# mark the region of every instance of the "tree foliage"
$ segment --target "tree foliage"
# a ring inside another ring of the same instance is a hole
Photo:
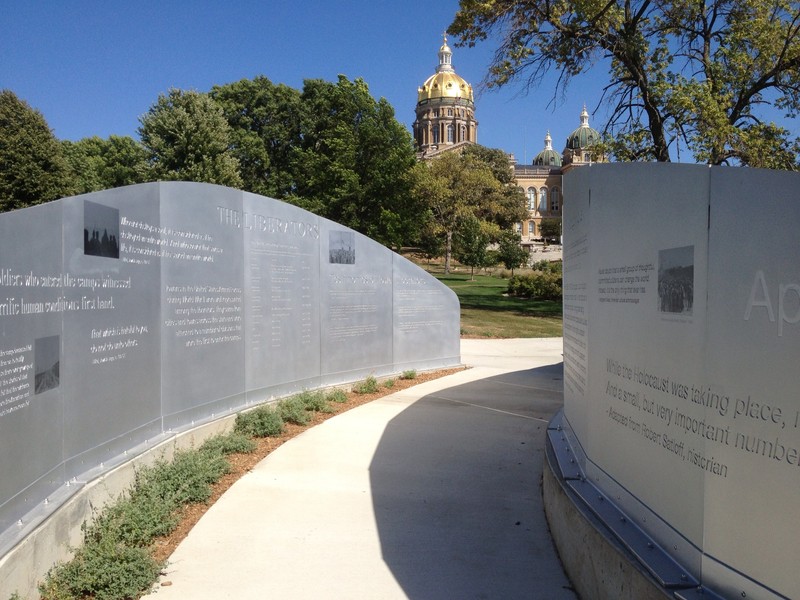
[[[50,201],[74,193],[73,179],[59,143],[51,131],[41,113],[35,110],[9,90],[1,90],[0,95],[0,211],[22,208]]]
[[[221,108],[207,95],[194,91],[172,89],[165,95],[160,95],[157,101],[140,120],[139,134],[146,150],[154,178],[162,180],[180,180],[213,183],[234,187],[242,187],[242,180],[239,174],[239,164],[231,149],[232,134]]]
[[[231,128],[232,152],[238,161],[244,189],[259,194],[283,200],[296,191],[293,169],[294,154],[302,139],[303,106],[300,91],[283,84],[274,84],[266,77],[258,76],[251,80],[245,79],[232,83],[212,88],[210,95],[221,108]]]
[[[395,118],[393,109],[385,99],[375,100],[362,78],[351,81],[341,74],[336,83],[319,80],[306,80],[301,97],[303,107],[302,140],[294,155],[295,202],[305,208],[357,230],[386,244],[398,246],[402,241],[414,237],[419,223],[418,215],[422,208],[411,193],[413,181],[411,174],[416,163],[410,134]]]
[[[76,142],[62,141],[62,149],[73,173],[77,193],[85,193],[140,183],[150,180],[147,160],[147,153],[141,144],[129,137],[112,135],[106,141],[96,136],[82,139]]]
[[[542,218],[540,225],[540,235],[546,240],[556,240],[560,239],[562,232],[562,223],[561,219],[553,218]]]
[[[498,32],[502,38],[486,80],[489,86],[501,86],[523,77],[529,87],[539,84],[551,70],[558,74],[556,95],[564,93],[571,79],[601,64],[609,71],[603,99],[612,109],[607,127],[616,140],[615,154],[626,159],[669,161],[671,144],[684,144],[698,160],[714,164],[742,164],[780,168],[797,168],[798,141],[790,139],[789,131],[767,120],[763,108],[773,106],[794,118],[800,108],[800,9],[790,0],[713,0],[702,2],[683,0],[656,2],[649,0],[583,0],[579,3],[544,0],[463,0],[448,32],[461,37],[461,44],[471,46]]]
[[[471,278],[474,279],[474,271],[476,267],[480,268],[486,265],[487,259],[487,246],[489,242],[489,236],[483,229],[480,221],[477,217],[470,215],[463,220],[455,234],[454,243],[454,256],[460,263],[471,267]]]
[[[462,222],[471,217],[479,219],[486,227],[490,224],[506,226],[518,220],[527,213],[524,194],[518,191],[511,177],[505,184],[496,177],[491,164],[482,159],[479,152],[465,152],[451,152],[445,153],[428,162],[417,164],[415,193],[425,200],[431,225],[436,233],[444,239],[445,271],[449,273],[453,236]],[[507,158],[504,168],[510,172]],[[515,194],[509,194],[509,188],[517,190]],[[498,233],[500,229],[494,228],[494,236]]]
[[[502,232],[498,242],[498,260],[503,263],[505,267],[511,271],[512,277],[515,269],[525,264],[529,258],[529,254],[527,250],[521,246],[521,235],[510,229],[506,229]]]

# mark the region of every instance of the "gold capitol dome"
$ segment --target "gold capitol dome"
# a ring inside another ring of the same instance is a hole
[[[455,73],[452,64],[452,52],[447,43],[447,38],[444,34],[444,42],[438,51],[439,63],[435,73],[428,78],[418,90],[418,102],[440,98],[460,98],[468,100],[471,105],[474,101],[472,85]]]
[[[438,52],[439,63],[434,74],[428,78],[418,90],[418,99],[415,110],[416,118],[413,125],[414,138],[419,157],[424,158],[441,152],[455,149],[467,144],[477,144],[477,131],[478,123],[475,117],[475,106],[472,86],[456,73],[452,65],[452,53],[444,34],[444,41]]]

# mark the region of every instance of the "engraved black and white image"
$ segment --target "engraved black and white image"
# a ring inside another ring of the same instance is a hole
[[[692,315],[694,284],[694,245],[661,250],[659,252],[658,281],[658,293],[659,311],[663,313],[677,313],[687,315]]]
[[[34,345],[35,394],[39,394],[58,387],[60,382],[60,336],[56,335],[36,339]]]
[[[84,254],[117,259],[119,258],[119,231],[120,227],[119,210],[115,208],[103,205],[86,200],[84,204]]]
[[[333,264],[355,264],[355,236],[354,232],[340,231],[331,231],[329,234],[329,262]]]

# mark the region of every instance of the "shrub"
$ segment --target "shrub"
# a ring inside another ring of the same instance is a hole
[[[343,403],[347,402],[348,398],[346,392],[340,389],[336,389],[328,392],[325,398],[330,402]]]
[[[137,470],[131,488],[83,527],[84,543],[69,562],[60,564],[49,571],[39,590],[45,600],[71,600],[77,598],[93,598],[97,600],[115,600],[140,597],[154,582],[165,565],[150,556],[150,546],[155,538],[171,533],[179,522],[179,509],[182,505],[206,501],[211,495],[211,484],[219,480],[231,467],[223,455],[252,448],[253,442],[239,433],[212,437],[198,449],[177,450],[171,462],[161,460]]]
[[[294,396],[284,399],[278,402],[277,406],[281,419],[285,422],[300,425],[307,425],[310,419],[307,413],[305,404],[303,400],[300,396]]]
[[[388,389],[389,389],[393,388],[395,384],[395,380],[393,379],[387,379],[387,380],[383,382],[383,386]]]
[[[319,390],[317,391],[305,391],[298,395],[302,402],[306,410],[315,412],[330,413],[334,410],[330,407],[323,391]]]
[[[284,424],[282,417],[275,406],[261,406],[251,411],[241,413],[237,415],[234,427],[234,431],[247,436],[258,437],[267,437],[279,435],[283,432]]]
[[[416,370],[407,370],[402,373],[400,378],[404,380],[412,380],[416,378],[417,374]]]
[[[352,389],[354,393],[361,394],[366,394],[373,393],[377,392],[379,388],[377,380],[374,376],[369,376],[364,380],[355,384]]]
[[[509,280],[508,289],[508,294],[521,297],[545,300],[552,300],[556,301],[561,300],[562,294],[562,277],[560,273],[547,272],[541,271],[537,271],[528,275],[514,276]]]
[[[179,521],[177,513],[178,506],[172,498],[162,496],[161,491],[155,486],[149,486],[139,489],[135,489],[123,495],[112,504],[105,507],[101,513],[95,516],[91,524],[84,526],[84,545],[98,544],[109,540],[129,546],[141,548],[150,544],[156,537],[169,534],[177,525]]]
[[[200,448],[201,452],[213,453],[223,455],[238,453],[244,454],[253,452],[256,448],[256,444],[248,435],[235,431],[227,434],[220,434],[207,439]]]
[[[210,497],[211,491],[210,484],[215,482],[231,468],[224,456],[192,450],[176,450],[172,462],[160,461],[151,466],[142,469],[136,475],[131,497],[135,500],[137,495],[155,493],[166,501],[171,501],[179,505],[193,503],[204,502]]]
[[[49,571],[44,582],[39,585],[39,590],[43,598],[50,600],[64,600],[89,597],[98,600],[117,600],[125,598],[137,598],[150,587],[157,578],[164,565],[154,560],[147,549],[127,546],[110,537],[85,545],[76,551],[75,555],[71,561],[58,565]]]

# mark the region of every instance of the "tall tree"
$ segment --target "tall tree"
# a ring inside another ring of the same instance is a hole
[[[367,84],[361,78],[351,81],[340,75],[336,83],[307,79],[302,92],[303,111],[302,140],[294,158],[296,203],[319,214],[353,228],[386,244],[396,246],[415,237],[419,220],[417,216],[422,210],[416,197],[411,194],[412,176],[415,160],[410,134],[395,118],[393,109],[385,99],[375,100],[370,94]]]
[[[560,239],[562,232],[562,223],[561,219],[553,218],[542,218],[540,225],[540,235],[547,241]]]
[[[415,194],[426,201],[427,210],[436,233],[444,238],[445,258],[445,272],[449,273],[453,245],[453,235],[464,220],[474,216],[486,224],[508,224],[519,220],[526,212],[524,195],[520,193],[516,195],[519,204],[508,206],[503,201],[508,187],[496,178],[490,165],[474,153],[449,152],[417,166]]]
[[[283,199],[295,193],[293,169],[294,154],[302,142],[303,106],[300,91],[283,84],[274,85],[267,77],[258,76],[251,80],[245,79],[232,83],[212,88],[210,95],[221,107],[231,128],[233,153],[239,162],[244,189],[266,196]]]
[[[733,163],[795,168],[797,141],[790,139],[788,131],[768,121],[761,109],[770,104],[794,118],[800,108],[800,9],[790,0],[711,0],[707,2],[635,0],[584,0],[580,2],[553,2],[549,0],[460,0],[460,8],[448,31],[461,37],[461,44],[471,46],[497,32],[502,37],[486,81],[489,86],[501,86],[522,77],[530,87],[539,84],[550,70],[559,74],[554,99],[564,92],[571,79],[602,63],[608,71],[605,102],[612,108],[607,128],[618,141],[617,154],[628,159],[670,161],[670,145],[679,142],[686,145],[697,159],[713,164]]]
[[[141,144],[129,137],[112,135],[106,141],[96,136],[82,139],[76,142],[61,141],[64,154],[74,174],[77,193],[85,193],[140,183],[147,181],[149,177],[149,170],[147,162],[147,153]]]
[[[157,101],[140,120],[139,132],[142,142],[148,153],[153,176],[157,179],[168,180],[182,180],[211,183],[241,188],[243,182],[238,172],[239,165],[231,149],[231,130],[221,108],[207,95],[196,92],[172,89],[165,95],[160,95]]]
[[[521,235],[510,229],[505,229],[501,234],[498,243],[498,260],[503,263],[505,267],[511,271],[512,277],[515,269],[525,264],[529,257],[529,253],[521,244]]]
[[[500,193],[486,198],[487,203],[482,214],[477,215],[499,226],[498,235],[500,230],[510,228],[515,223],[519,222],[528,216],[527,201],[524,191],[517,185],[509,155],[501,149],[491,148],[477,144],[466,146],[463,154],[467,157],[472,157],[488,166],[494,177],[500,184]],[[498,237],[493,235],[493,241],[497,241]]]
[[[30,206],[49,201],[74,193],[74,182],[60,145],[40,112],[35,110],[9,90],[0,90],[0,212]]]
[[[487,259],[487,246],[489,242],[489,236],[483,229],[480,221],[477,217],[470,215],[463,220],[455,234],[454,241],[454,256],[460,263],[471,267],[471,280],[474,280],[474,272],[476,267],[480,268],[486,265]]]

